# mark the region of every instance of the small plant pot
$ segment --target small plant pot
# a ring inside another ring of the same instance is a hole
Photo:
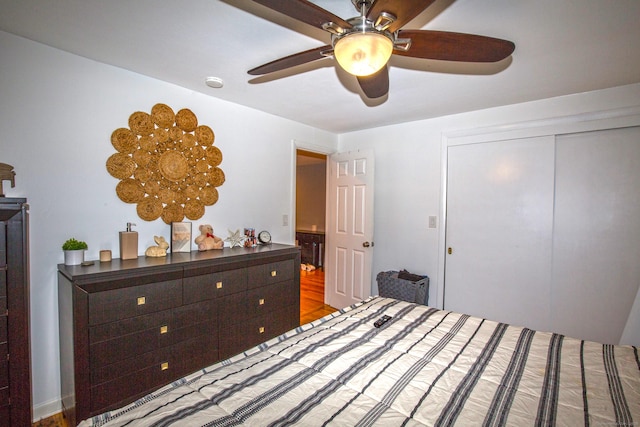
[[[64,264],[69,266],[74,265],[79,265],[84,261],[84,257],[85,249],[79,250],[64,250]]]

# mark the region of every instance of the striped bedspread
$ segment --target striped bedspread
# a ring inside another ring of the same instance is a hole
[[[219,363],[170,385],[130,405],[83,422],[82,426],[224,426],[239,425],[366,426],[370,425],[389,426],[483,425],[536,426],[640,426],[640,361],[637,347],[604,345],[536,331],[386,298],[374,297],[364,302],[299,328],[229,360]],[[372,324],[385,313],[393,318],[379,329]]]

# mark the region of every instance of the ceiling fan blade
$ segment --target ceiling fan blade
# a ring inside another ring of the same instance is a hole
[[[318,28],[323,29],[323,24],[331,22],[344,29],[348,29],[352,27],[347,21],[316,5],[306,0],[252,0],[255,2],[264,6],[293,18],[311,25]]]
[[[433,3],[436,0],[376,0],[368,11],[366,17],[374,21],[383,12],[392,13],[397,19],[386,29],[390,32],[395,32],[418,15]]]
[[[394,50],[393,54],[418,58],[452,61],[471,62],[497,62],[511,55],[515,48],[515,44],[510,41],[478,35],[449,32],[422,30],[400,30],[397,38],[411,38],[410,48],[406,51],[399,49]]]
[[[253,75],[261,75],[270,73],[310,62],[328,57],[323,53],[332,51],[332,48],[329,44],[321,47],[312,49],[294,54],[275,60],[252,69],[248,71],[248,74]]]
[[[389,89],[389,80],[388,67],[386,66],[374,74],[369,76],[358,76],[357,79],[363,91],[368,98],[378,98],[387,94]]]

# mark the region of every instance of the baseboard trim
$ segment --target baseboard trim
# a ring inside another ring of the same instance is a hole
[[[33,421],[34,423],[42,419],[48,418],[58,413],[62,413],[62,404],[60,399],[56,399],[51,401],[46,402],[33,406]]]

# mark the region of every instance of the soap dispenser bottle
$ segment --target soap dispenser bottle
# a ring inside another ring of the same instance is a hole
[[[120,252],[120,256],[122,260],[130,259],[134,259],[138,258],[138,231],[132,231],[131,227],[137,225],[129,222],[126,225],[126,231],[121,231],[119,234]]]

